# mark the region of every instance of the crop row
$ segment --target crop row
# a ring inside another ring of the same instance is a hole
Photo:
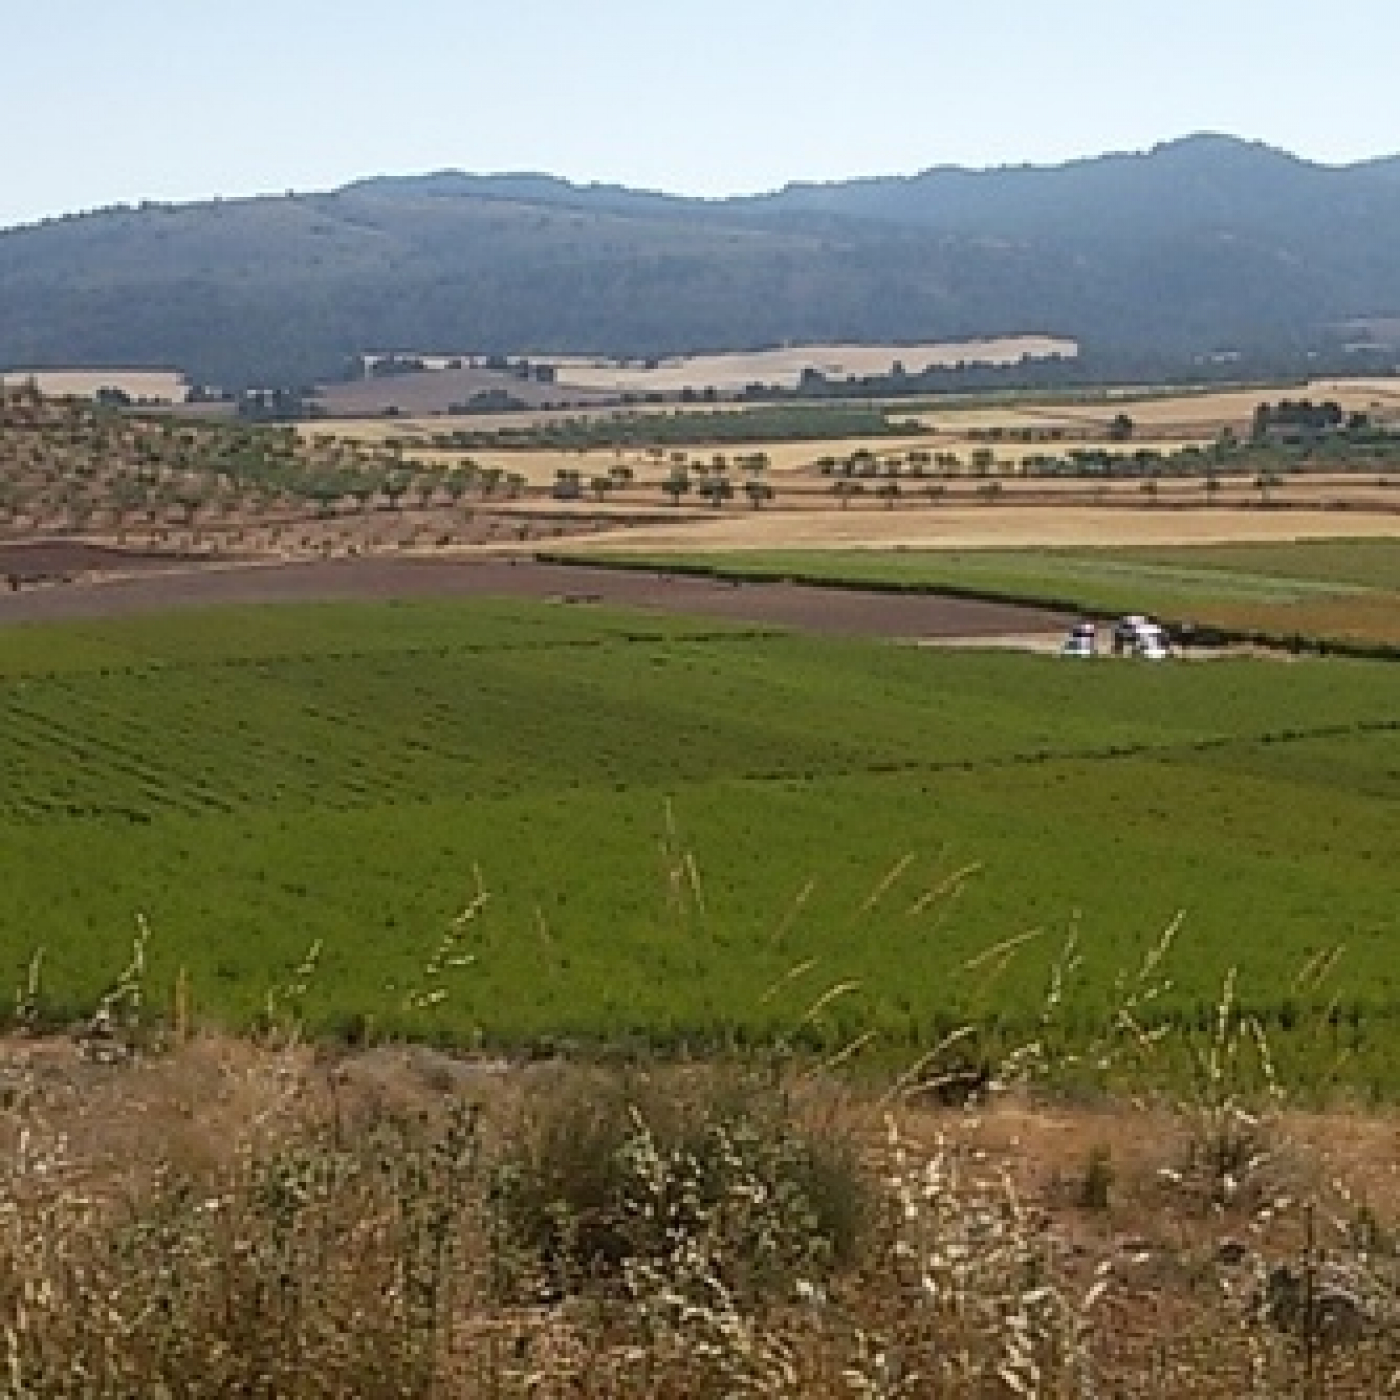
[[[603,613],[566,624],[595,626],[594,645],[472,648],[501,625],[500,615],[463,604],[428,619],[411,609],[359,611],[359,646],[347,649],[343,617],[316,635],[322,609],[286,610],[275,648],[257,636],[260,614],[221,620],[231,656],[265,653],[255,665],[224,665],[208,647],[181,661],[184,632],[111,624],[105,648],[143,662],[0,682],[0,962],[17,982],[38,946],[56,1014],[92,1002],[121,963],[136,912],[150,919],[152,987],[169,988],[184,968],[199,1013],[243,1023],[318,938],[325,950],[304,1010],[315,1030],[374,1027],[461,1043],[645,1042],[673,1047],[786,1038],[833,1050],[871,1031],[871,1054],[904,1057],[967,1018],[1008,1043],[1035,1032],[1053,967],[1076,928],[1081,963],[1063,1034],[1082,1038],[1112,1007],[1116,978],[1184,911],[1161,1010],[1189,1025],[1207,1015],[1229,966],[1241,967],[1241,993],[1282,1040],[1280,1055],[1314,1056],[1318,1075],[1345,1051],[1354,1082],[1400,1091],[1400,1064],[1388,1065],[1386,1030],[1400,1011],[1394,864],[1400,845],[1400,704],[1392,668],[1381,664],[1232,662],[1166,668],[1078,667],[1031,656],[956,654],[796,636],[632,635]],[[471,964],[431,983],[432,949],[482,882],[491,898],[462,936]],[[1298,971],[1336,948],[1336,981],[1313,993]],[[1335,1001],[1337,1020],[1319,1029],[1315,1012]],[[814,1016],[805,1014],[831,988],[849,985]]]
[[[578,785],[659,786],[723,776],[792,778],[1105,755],[1387,724],[1395,715],[1394,693],[1383,670],[1234,666],[1162,676],[1123,669],[1086,676],[1043,661],[1004,657],[936,657],[895,649],[739,636],[649,643],[602,638],[591,647],[307,654],[230,668],[201,663],[48,677],[0,685],[0,813],[11,818],[180,811],[213,813],[280,805],[338,807],[445,797],[475,800]],[[1020,695],[1012,677],[1032,673],[1034,690]]]

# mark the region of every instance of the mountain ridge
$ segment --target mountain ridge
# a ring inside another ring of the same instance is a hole
[[[1195,357],[1230,348],[1293,353],[1331,346],[1337,325],[1400,315],[1400,155],[1333,167],[1261,143],[1205,132],[1136,152],[1116,152],[1051,166],[933,167],[913,175],[790,183],[771,193],[711,199],[571,181],[539,172],[479,175],[458,171],[364,178],[327,192],[110,208],[0,231],[0,365],[175,363],[203,383],[300,383],[335,376],[355,352],[370,347],[493,353],[658,355],[799,341],[927,341],[1024,332],[1063,335],[1102,352]]]

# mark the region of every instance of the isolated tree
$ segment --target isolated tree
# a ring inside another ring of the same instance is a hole
[[[307,494],[316,506],[316,512],[319,517],[327,518],[335,514],[335,504],[343,498],[344,493],[340,484],[331,480],[320,480],[312,483],[307,489]]]
[[[454,506],[460,503],[468,488],[469,482],[469,474],[463,469],[459,467],[451,470],[444,479],[445,488],[451,501]]]
[[[406,475],[401,472],[393,472],[384,480],[383,491],[389,501],[391,509],[398,510],[403,497],[407,493],[410,483]]]
[[[1120,412],[1113,418],[1108,427],[1108,437],[1110,441],[1119,442],[1125,442],[1132,439],[1135,429],[1135,425],[1132,419],[1126,413]]]
[[[754,476],[744,483],[744,490],[752,508],[758,510],[768,501],[772,499],[774,494],[773,487],[767,482]]]
[[[672,506],[679,506],[681,496],[689,492],[692,488],[688,472],[683,467],[674,469],[662,483],[662,491],[670,497]]]
[[[711,507],[718,509],[733,496],[733,485],[726,476],[713,474],[703,480],[697,489],[702,498],[706,499]]]

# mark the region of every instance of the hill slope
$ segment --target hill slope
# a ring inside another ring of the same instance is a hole
[[[0,233],[0,365],[173,363],[203,382],[304,381],[337,374],[350,354],[367,348],[650,354],[798,341],[939,339],[1021,332],[1060,333],[1102,350],[1187,354],[1234,346],[1293,349],[1322,343],[1337,321],[1400,314],[1400,159],[1331,169],[1226,137],[1195,137],[1137,156],[1109,156],[1053,168],[929,171],[916,177],[790,187],[764,198],[704,201],[526,176],[477,177],[453,173],[362,181],[332,193],[101,211]]]

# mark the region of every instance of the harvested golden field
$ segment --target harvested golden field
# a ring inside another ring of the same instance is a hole
[[[484,448],[465,451],[428,446],[434,436],[457,431],[492,431],[491,425],[471,418],[373,420],[327,419],[299,428],[300,438],[309,445],[320,435],[380,448],[397,440],[417,463],[447,468],[460,464],[465,456],[482,466],[521,476],[533,486],[549,486],[560,470],[578,470],[585,483],[618,467],[628,467],[635,482],[657,486],[671,474],[677,452],[692,469],[709,463],[716,454],[725,458],[761,453],[768,457],[768,472],[776,476],[814,472],[825,457],[841,461],[863,449],[885,460],[917,451],[954,453],[960,459],[960,471],[967,473],[972,452],[983,448],[992,455],[992,466],[999,472],[1020,472],[1027,457],[1045,449],[1043,445],[1021,442],[982,442],[968,435],[972,430],[956,417],[919,415],[918,420],[936,428],[932,434],[788,441],[766,440],[727,446],[697,442],[656,455],[638,449]],[[1192,443],[1203,445],[1207,438],[1142,437],[1127,445],[1133,450],[1169,453]],[[1085,427],[1065,430],[1059,446],[1104,442],[1103,432]]]
[[[102,388],[118,388],[135,399],[161,403],[184,403],[188,385],[183,375],[175,371],[141,369],[103,368],[91,369],[74,368],[70,369],[16,369],[0,372],[0,385],[18,386],[32,379],[45,396],[91,398]]]
[[[1321,510],[1270,511],[1224,507],[1195,511],[1063,506],[982,505],[963,507],[840,510],[832,509],[795,512],[735,510],[711,520],[675,526],[650,526],[595,534],[587,545],[608,551],[787,549],[860,548],[981,548],[1029,546],[1173,545],[1350,537],[1400,537],[1400,515],[1351,511],[1342,514]]]
[[[641,363],[579,357],[552,358],[561,385],[635,393],[677,393],[686,388],[737,392],[754,382],[795,388],[804,369],[814,369],[832,379],[887,374],[898,360],[911,375],[931,366],[952,366],[959,363],[1012,364],[1026,358],[1076,355],[1078,346],[1073,341],[1045,336],[1022,336],[906,345],[825,344],[666,359],[649,368]]]
[[[944,409],[919,413],[919,421],[955,437],[1001,430],[1009,434],[1022,430],[1063,432],[1066,440],[1103,440],[1113,419],[1121,412],[1133,420],[1136,429],[1131,446],[1160,445],[1180,446],[1185,441],[1210,441],[1225,427],[1242,435],[1248,432],[1254,410],[1260,402],[1286,398],[1337,402],[1345,412],[1367,412],[1382,420],[1400,419],[1400,379],[1321,379],[1294,386],[1203,391],[1185,389],[1175,392],[1143,387],[1114,390],[1097,399],[1037,402],[1033,397],[959,407],[955,402]]]
[[[1292,388],[1250,389],[1174,395],[1124,393],[1121,399],[1104,405],[1099,415],[1105,422],[1120,410],[1130,416],[1142,432],[1169,435],[1180,433],[1212,432],[1228,425],[1238,432],[1247,431],[1255,408],[1262,400],[1276,401],[1282,398],[1337,402],[1345,412],[1371,412],[1383,418],[1400,415],[1400,380],[1379,379],[1316,380]]]
[[[382,446],[396,440],[407,444],[405,450],[416,462],[440,466],[458,465],[466,455],[483,468],[494,468],[524,477],[532,486],[548,486],[560,469],[579,471],[585,481],[623,465],[631,470],[635,482],[659,485],[672,471],[671,451],[659,457],[633,449],[594,449],[578,451],[555,448],[483,448],[466,452],[416,445],[461,426],[473,431],[481,426],[476,420],[459,418],[438,420],[325,420],[299,430],[301,438],[308,443],[324,433],[342,440]],[[690,465],[708,464],[716,453],[728,459],[736,455],[763,453],[769,458],[769,470],[781,474],[813,468],[824,455],[842,459],[863,446],[887,456],[930,447],[939,439],[914,436],[871,439],[867,441],[834,439],[805,442],[761,441],[728,448],[704,443],[677,449]]]

